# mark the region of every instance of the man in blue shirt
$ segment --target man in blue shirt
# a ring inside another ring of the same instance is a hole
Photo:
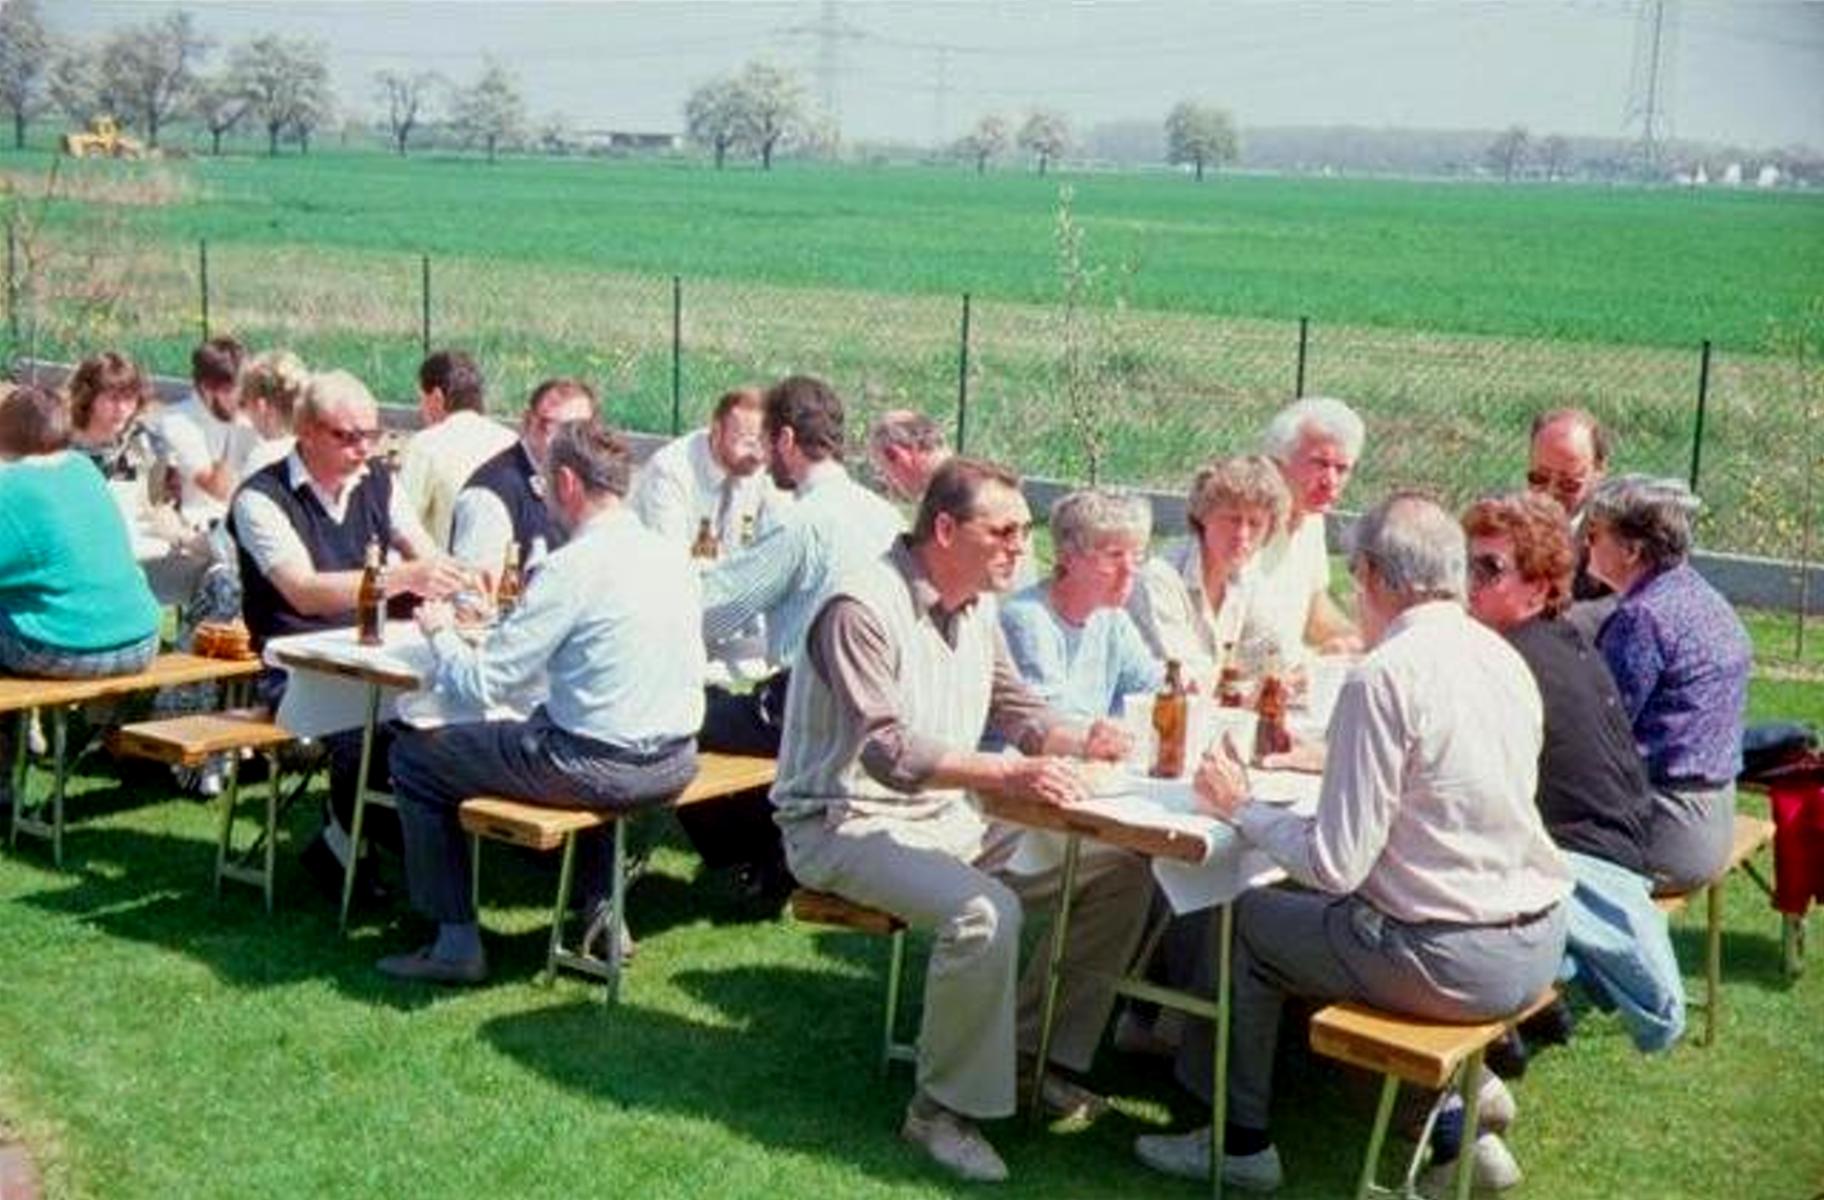
[[[533,578],[518,608],[475,647],[458,635],[450,605],[436,601],[420,607],[418,618],[436,656],[430,687],[466,704],[484,707],[549,679],[544,700],[527,720],[466,723],[402,733],[393,746],[391,762],[405,843],[407,876],[414,905],[439,923],[436,941],[414,952],[381,959],[379,970],[395,977],[450,983],[477,983],[487,975],[470,882],[470,850],[457,813],[462,800],[481,793],[532,803],[623,811],[662,802],[681,792],[695,773],[695,734],[702,721],[705,656],[698,624],[698,582],[685,550],[650,533],[625,504],[632,464],[626,441],[592,420],[562,424],[551,438],[546,469],[548,504],[569,538]],[[606,839],[598,837],[580,886],[587,906],[600,902],[606,886]]]

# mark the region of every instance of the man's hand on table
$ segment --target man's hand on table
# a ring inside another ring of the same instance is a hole
[[[1077,803],[1088,798],[1089,788],[1082,774],[1070,759],[1052,756],[1009,756],[1003,759],[998,790],[1010,798],[1031,800],[1062,806]]]
[[[433,600],[440,600],[472,588],[474,575],[470,568],[458,560],[444,555],[432,555],[424,558],[411,560],[393,567],[390,572],[393,588]]]
[[[1099,718],[1090,723],[1082,736],[1081,757],[1094,761],[1117,762],[1123,760],[1133,749],[1133,738],[1129,730],[1118,722],[1105,718]]]
[[[1293,735],[1292,748],[1286,752],[1266,755],[1258,765],[1265,770],[1280,770],[1321,775],[1325,766],[1326,746],[1324,740],[1303,738]]]
[[[1248,783],[1246,767],[1230,738],[1226,735],[1205,753],[1199,764],[1193,783],[1193,798],[1199,810],[1232,824],[1237,812],[1248,800]]]
[[[445,600],[427,600],[419,606],[416,612],[416,620],[421,631],[427,640],[439,632],[455,627],[455,612],[452,604]]]

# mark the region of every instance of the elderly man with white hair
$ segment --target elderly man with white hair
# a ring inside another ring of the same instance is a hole
[[[1091,488],[1069,493],[1054,502],[1049,518],[1056,559],[1051,578],[1023,588],[1003,603],[1000,618],[1010,653],[1023,679],[1052,707],[1072,718],[1091,720],[1112,715],[1123,694],[1157,691],[1163,680],[1164,670],[1124,608],[1146,552],[1151,530],[1151,508],[1141,496]]]
[[[1305,660],[1313,648],[1321,652],[1348,652],[1360,649],[1360,637],[1354,624],[1329,596],[1324,517],[1341,497],[1361,452],[1365,431],[1361,419],[1344,401],[1309,396],[1283,408],[1270,423],[1263,438],[1263,452],[1277,464],[1289,490],[1291,504],[1285,523],[1255,561],[1253,602],[1248,623],[1273,643],[1273,648],[1290,663]]]
[[[1285,999],[1359,1000],[1380,1009],[1443,1021],[1484,1021],[1518,1011],[1553,980],[1564,950],[1571,872],[1543,825],[1533,799],[1543,728],[1540,696],[1527,665],[1504,639],[1465,612],[1466,540],[1455,520],[1430,500],[1400,493],[1361,519],[1351,561],[1369,653],[1341,689],[1329,729],[1327,763],[1314,816],[1251,799],[1246,771],[1227,745],[1205,757],[1195,781],[1200,803],[1277,862],[1301,890],[1252,890],[1238,901],[1224,1178],[1240,1187],[1277,1188],[1282,1170],[1268,1131],[1273,1061]],[[1144,1162],[1171,1173],[1208,1176],[1212,1148],[1208,1129],[1185,1135],[1142,1137],[1135,1148]],[[1209,1097],[1209,1025],[1190,1026],[1177,1064],[1179,1081]],[[1492,1131],[1475,1144],[1474,1175],[1480,1187],[1507,1187],[1520,1173]],[[1485,1129],[1512,1120],[1512,1099],[1491,1074],[1481,1085]],[[1456,1147],[1443,1146],[1438,1160],[1455,1159]]]

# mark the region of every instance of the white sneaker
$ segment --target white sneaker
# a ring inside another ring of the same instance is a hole
[[[1489,1131],[1478,1136],[1473,1150],[1471,1187],[1476,1191],[1491,1192],[1505,1191],[1519,1184],[1523,1177],[1520,1167],[1500,1136]],[[1440,1199],[1454,1195],[1456,1160],[1430,1166],[1423,1171],[1417,1184],[1422,1195]]]
[[[1211,1175],[1211,1129],[1206,1126],[1186,1133],[1173,1135],[1141,1135],[1135,1139],[1135,1156],[1145,1165],[1160,1172],[1183,1178],[1207,1181]],[[1283,1182],[1283,1168],[1275,1146],[1249,1155],[1224,1155],[1223,1181],[1227,1184],[1245,1190],[1265,1192],[1277,1190]]]
[[[1517,1115],[1517,1103],[1503,1080],[1489,1072],[1481,1083],[1478,1094],[1478,1133],[1486,1132],[1503,1133],[1511,1126]],[[1438,1099],[1440,1113],[1462,1112],[1463,1104],[1461,1093],[1453,1090]]]
[[[937,1162],[961,1178],[973,1182],[1003,1182],[1009,1177],[1004,1163],[973,1122],[946,1109],[938,1108],[928,1116],[919,1116],[913,1107],[908,1107],[901,1132],[902,1138],[921,1147]]]

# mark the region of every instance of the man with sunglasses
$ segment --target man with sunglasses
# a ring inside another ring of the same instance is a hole
[[[1572,601],[1587,602],[1610,596],[1612,591],[1588,572],[1588,552],[1581,530],[1586,502],[1605,477],[1611,449],[1611,438],[1606,428],[1587,410],[1563,407],[1539,414],[1532,423],[1526,481],[1529,492],[1556,500],[1568,516],[1579,553],[1571,592]],[[1592,638],[1613,604],[1575,613],[1572,620]]]
[[[1084,778],[1066,756],[1116,760],[1129,748],[1124,730],[1106,719],[1074,723],[1049,707],[1020,679],[1000,629],[994,594],[1008,589],[1025,550],[1032,519],[1016,475],[992,463],[954,457],[937,470],[922,499],[915,527],[882,558],[843,578],[812,620],[789,690],[773,805],[792,871],[802,883],[890,913],[933,935],[919,1040],[917,1090],[905,1114],[901,1134],[955,1174],[974,1182],[1006,1179],[1008,1169],[975,1123],[1014,1113],[1020,1054],[1034,1055],[1047,965],[1039,954],[1019,981],[1020,928],[1027,905],[1051,903],[1061,880],[1057,869],[1021,875],[1011,868],[1019,831],[983,820],[969,793],[978,791],[1063,806],[1086,797]],[[1056,1115],[1095,1116],[1106,1103],[1050,1067],[1087,1070],[1113,1005],[1112,979],[1126,969],[1140,938],[1152,891],[1145,860],[1110,851],[1085,855],[1071,904],[1070,976],[1062,983],[1041,1102]],[[976,749],[990,725],[1022,755],[983,753]]]
[[[352,625],[367,544],[375,540],[404,559],[388,571],[389,588],[395,592],[437,599],[461,591],[470,576],[460,564],[442,554],[387,471],[370,470],[369,457],[380,435],[376,403],[366,387],[348,372],[333,371],[313,376],[296,416],[296,444],[289,456],[251,475],[235,495],[229,522],[243,588],[243,615],[256,653],[274,636]],[[325,853],[343,859],[350,848],[342,832],[352,807],[359,734],[348,747],[342,734],[326,740],[332,757],[332,810],[321,839],[306,851],[307,866],[340,882],[341,868],[324,860]],[[276,709],[285,689],[286,673],[269,667],[255,681],[260,702]]]

